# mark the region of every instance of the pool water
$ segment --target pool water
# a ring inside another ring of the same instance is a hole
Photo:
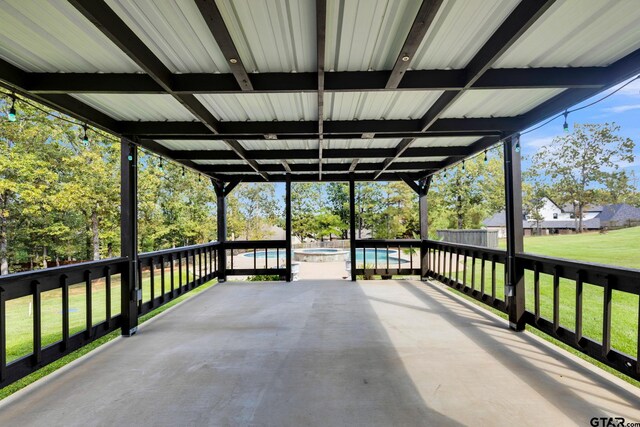
[[[382,263],[386,264],[388,258],[390,267],[397,266],[398,262],[398,250],[377,249],[377,260],[380,268]],[[356,261],[360,263],[364,262],[365,264],[369,263],[373,264],[376,259],[376,249],[365,249],[363,254],[363,249],[356,249]],[[257,250],[255,255],[257,259],[264,259],[265,257],[269,259],[276,259],[277,255],[277,251],[274,249],[270,249],[265,252],[264,250]],[[313,249],[313,252],[333,253],[338,251],[338,249]],[[286,251],[283,249],[279,251],[280,259],[285,261],[286,255]],[[409,263],[408,255],[407,258],[400,258],[400,263]],[[242,255],[249,258],[253,258],[253,252],[249,252]]]

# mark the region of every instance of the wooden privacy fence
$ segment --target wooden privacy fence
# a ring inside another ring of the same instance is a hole
[[[493,248],[498,248],[498,231],[496,230],[475,229],[463,230],[448,230],[437,230],[437,234],[440,239],[445,242],[478,246]]]

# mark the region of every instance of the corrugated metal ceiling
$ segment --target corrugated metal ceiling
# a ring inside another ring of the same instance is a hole
[[[516,6],[519,2],[515,0],[482,1],[478,0],[447,0],[441,7],[432,26],[420,46],[411,65],[411,69],[463,69]]]
[[[336,139],[324,140],[324,147],[328,149],[346,149],[369,148],[391,148],[396,146],[402,139],[392,139],[382,138],[380,139]]]
[[[327,6],[326,45],[325,65],[327,70],[343,71],[374,70],[388,70],[393,67],[420,6],[421,0],[328,0]]]
[[[468,91],[461,95],[459,99],[451,106],[445,110],[441,117],[444,118],[481,117],[505,117],[516,116],[526,112],[543,102],[564,91],[564,89],[502,89],[498,90],[480,90]]]
[[[196,95],[215,117],[223,121],[268,121],[277,120],[281,121],[300,120],[317,120],[317,93],[282,93],[274,94],[252,93],[243,94],[216,94]]]
[[[338,92],[325,94],[324,111],[325,120],[382,119],[416,119],[422,117],[443,92],[441,91],[402,91],[398,92]]]
[[[315,0],[264,0],[260,1],[250,0],[217,0],[216,2],[238,52],[248,72],[307,72],[316,70],[316,34]]]
[[[290,149],[318,149],[318,140],[240,140],[238,141],[245,150],[254,150],[271,149],[275,150]]]
[[[28,0],[3,0],[0,9],[0,57],[27,71],[34,72],[138,72],[142,70],[112,43],[107,37],[65,0],[38,1]]]
[[[155,140],[161,145],[171,150],[211,150],[226,151],[230,150],[229,146],[222,141],[212,140]]]
[[[112,117],[117,120],[130,121],[162,121],[166,120],[173,121],[188,121],[195,120],[195,117],[176,100],[170,95],[159,94],[155,95],[125,94],[74,94],[73,96],[100,111]]]
[[[567,0],[556,2],[495,64],[495,68],[605,66],[640,48],[640,2],[636,0],[617,0],[613,2],[598,0]]]
[[[443,147],[464,146],[468,146],[479,139],[479,137],[471,136],[473,137],[451,137],[429,138],[419,138],[415,140],[411,146],[414,147]]]
[[[193,0],[152,1],[148,0],[104,0],[160,60],[173,72],[189,73],[206,72],[221,72],[226,73],[230,70],[226,61],[201,14]]]

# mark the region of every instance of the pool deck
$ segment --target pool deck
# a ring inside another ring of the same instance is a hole
[[[210,288],[142,325],[137,336],[115,340],[0,403],[0,426],[96,426],[101,425],[172,426],[290,426],[553,425],[589,425],[592,417],[625,417],[627,422],[640,422],[640,390],[631,385],[530,334],[510,332],[504,320],[464,300],[439,284],[399,280],[381,281],[305,280],[291,283],[228,282]]]

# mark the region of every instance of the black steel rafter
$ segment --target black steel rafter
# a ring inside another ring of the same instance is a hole
[[[316,0],[316,28],[317,50],[317,80],[318,84],[317,89],[318,125],[318,164],[319,180],[322,180],[324,131],[323,127],[324,115],[324,96],[325,74],[324,70],[325,64],[325,51],[326,29],[326,0]]]
[[[534,24],[536,20],[549,9],[556,0],[542,0],[538,1],[523,1],[517,6],[466,66],[466,79],[464,87],[457,91],[445,91],[424,115],[421,121],[421,128],[425,130],[431,128],[436,122],[444,111],[457,100],[487,71],[498,58],[515,43],[522,34]],[[389,166],[396,159],[412,144],[413,139],[402,140],[399,145],[395,156],[385,160],[384,165],[379,174],[383,173]],[[515,131],[520,127],[505,128],[502,130]]]
[[[415,55],[417,50],[427,33],[429,28],[434,20],[438,10],[443,2],[443,0],[423,0],[405,41],[399,54],[385,86],[386,89],[393,89],[397,88]]]
[[[25,73],[25,79],[20,86],[34,94],[93,93],[163,94],[167,92],[147,74],[115,73]],[[489,69],[472,85],[470,89],[503,89],[584,88],[602,88],[607,82],[607,67],[569,67],[563,68]],[[465,87],[466,74],[465,69],[453,70],[407,70],[397,88],[386,88],[390,71],[352,71],[327,73],[324,77],[324,91],[335,92],[391,91],[460,90]],[[197,73],[171,75],[173,93],[185,94],[218,94],[243,92],[233,74]],[[283,93],[316,92],[318,73],[309,73],[259,73],[250,76],[254,93]]]
[[[253,86],[229,32],[218,8],[214,0],[194,0],[208,26],[210,31],[219,47],[225,57],[238,84],[243,91],[248,91],[253,90]]]
[[[172,85],[172,75],[170,71],[120,18],[103,0],[68,0],[70,3],[140,67],[167,93],[171,95],[177,100],[212,133],[218,133],[218,121],[200,101],[193,94],[182,94],[173,92]],[[244,150],[237,141],[225,140],[229,147],[244,159]],[[256,162],[245,159],[252,168],[266,179],[266,175],[260,171]]]

